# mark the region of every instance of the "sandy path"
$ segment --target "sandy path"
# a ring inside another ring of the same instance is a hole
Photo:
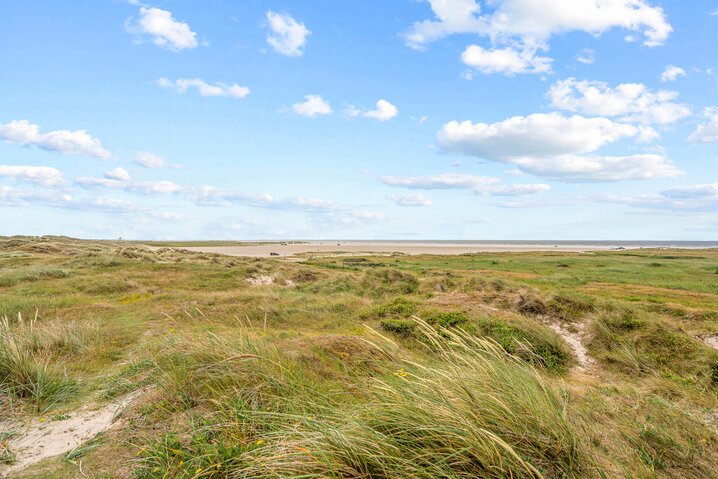
[[[583,345],[584,325],[579,325],[579,332],[571,332],[558,323],[551,323],[547,325],[569,345],[576,356],[578,361],[576,368],[577,371],[585,371],[595,364],[595,360],[589,356],[587,348]]]
[[[408,243],[396,242],[360,242],[344,241],[342,242],[317,242],[290,244],[273,243],[256,245],[250,244],[243,246],[193,246],[180,248],[192,251],[222,254],[232,256],[267,257],[273,252],[278,253],[280,257],[309,253],[315,253],[323,255],[340,254],[382,254],[401,253],[411,255],[425,254],[446,255],[453,255],[484,252],[531,252],[542,251],[575,252],[600,251],[610,250],[612,246],[602,245],[561,244],[557,245],[546,244],[534,245],[509,244],[461,243],[426,243],[412,242]]]
[[[83,409],[70,413],[68,419],[44,422],[36,421],[16,437],[10,441],[10,449],[15,453],[16,462],[8,467],[0,466],[0,477],[8,477],[13,473],[24,469],[31,465],[48,458],[67,453],[91,439],[100,433],[110,429],[115,423],[115,418],[121,411],[142,394],[144,390],[138,390],[122,399],[93,410]]]

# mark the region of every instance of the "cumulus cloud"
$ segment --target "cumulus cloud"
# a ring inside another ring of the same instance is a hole
[[[303,53],[303,49],[311,32],[303,23],[297,22],[294,18],[287,14],[282,14],[271,11],[266,11],[266,18],[271,32],[267,36],[267,42],[275,51],[283,55],[290,56],[301,56]]]
[[[380,179],[384,184],[395,187],[402,187],[410,189],[433,190],[469,190],[477,194],[490,196],[511,196],[532,195],[550,190],[550,186],[543,184],[523,184],[507,185],[499,184],[499,178],[460,174],[445,173],[440,175],[407,177],[385,176]]]
[[[390,195],[386,196],[386,199],[395,203],[400,206],[415,207],[428,207],[433,205],[432,201],[426,198],[420,194],[410,194],[406,195]]]
[[[41,186],[48,187],[57,186],[63,184],[63,177],[59,170],[51,167],[22,166],[8,165],[0,165],[0,177],[10,178],[30,182]]]
[[[438,134],[438,142],[446,152],[462,154],[515,165],[523,172],[566,181],[611,181],[668,177],[677,175],[681,172],[663,156],[654,154],[641,154],[626,156],[587,155],[609,144],[626,139],[642,142],[657,139],[657,133],[650,127],[615,122],[606,118],[588,118],[577,115],[566,117],[557,113],[513,117],[493,124],[452,121],[444,125]]]
[[[707,121],[699,125],[693,133],[688,137],[687,142],[695,144],[701,144],[714,143],[718,142],[718,107],[708,108],[704,111],[704,116],[707,120]]]
[[[657,137],[655,130],[647,127],[614,122],[606,118],[589,118],[577,115],[567,117],[557,113],[549,113],[513,117],[494,124],[451,121],[443,126],[438,135],[439,142],[445,150],[498,161],[507,161],[517,158],[536,156],[540,157],[592,152],[605,145],[627,137],[646,142]]]
[[[398,115],[398,108],[387,100],[381,99],[376,102],[375,110],[363,110],[353,105],[349,105],[345,108],[344,112],[347,117],[357,117],[361,116],[378,120],[378,121],[383,122],[390,120]]]
[[[474,0],[428,0],[436,19],[415,22],[409,31],[403,35],[408,46],[418,49],[433,41],[438,40],[452,34],[465,33],[479,33],[485,29],[485,21],[477,16],[480,12],[480,5]]]
[[[179,51],[185,49],[194,49],[198,44],[195,31],[194,33],[188,24],[175,19],[170,11],[152,7],[146,7],[142,6],[139,11],[140,16],[137,21],[129,20],[126,24],[126,29],[131,33],[149,36],[154,44],[160,47],[175,51]]]
[[[195,88],[202,97],[230,97],[240,99],[245,97],[250,94],[250,89],[239,85],[235,83],[230,85],[219,83],[213,85],[207,83],[203,80],[198,78],[190,79],[182,79],[172,80],[165,78],[160,78],[156,83],[161,87],[171,89],[178,93],[185,93],[191,88]]]
[[[182,166],[178,164],[172,164],[167,161],[162,157],[148,152],[138,152],[135,157],[134,162],[140,166],[150,169],[169,168],[179,168]]]
[[[131,177],[128,171],[122,167],[118,167],[105,173],[104,176],[107,179],[122,181],[130,181]]]
[[[671,82],[676,80],[680,76],[686,76],[686,73],[684,69],[673,65],[668,65],[665,69],[660,76],[660,80],[663,82]]]
[[[332,109],[329,103],[319,95],[310,94],[304,97],[306,101],[293,104],[292,107],[292,111],[298,115],[312,118],[313,117],[324,115],[328,115],[332,113]]]
[[[25,120],[17,120],[4,124],[0,124],[0,139],[25,146],[36,146],[47,151],[51,151],[66,154],[84,155],[102,159],[111,159],[111,153],[102,147],[100,140],[94,138],[85,130],[57,130],[44,133],[40,133],[40,127]]]
[[[547,57],[538,56],[535,49],[526,48],[521,50],[517,50],[510,47],[485,49],[477,45],[470,45],[464,51],[461,56],[461,60],[467,65],[485,74],[496,73],[502,73],[511,76],[517,74],[530,73],[537,74],[550,72],[552,59]]]
[[[585,114],[610,117],[618,117],[621,121],[663,124],[668,124],[689,116],[692,112],[686,105],[673,102],[678,96],[677,92],[664,90],[652,91],[642,83],[628,83],[620,84],[614,88],[609,87],[607,83],[596,81],[577,81],[574,77],[555,82],[547,93],[552,107],[563,110]]]
[[[546,50],[551,36],[576,31],[586,32],[595,36],[614,28],[622,28],[633,33],[630,38],[635,40],[635,34],[643,34],[644,45],[653,47],[664,43],[673,30],[660,7],[653,6],[646,0],[548,0],[541,2],[534,0],[495,0],[484,2],[487,12],[483,12],[477,0],[427,0],[436,18],[415,23],[403,36],[407,45],[412,48],[421,49],[432,42],[453,34],[472,33],[489,39],[493,48],[486,49],[474,44],[464,55],[478,65],[477,70],[486,73],[539,73],[549,71],[551,59],[537,56],[536,52],[541,49]]]
[[[521,39],[524,44],[534,44],[548,40],[553,35],[574,31],[583,31],[594,35],[598,35],[613,28],[621,28],[644,35],[644,45],[653,46],[663,44],[673,30],[661,8],[652,6],[647,0],[548,0],[541,2],[533,0],[495,0],[485,4],[492,10],[481,15],[481,8],[476,0],[427,0],[436,18],[415,23],[404,36],[408,45],[414,48],[420,48],[431,42],[455,33],[474,33],[487,36],[495,40]]]

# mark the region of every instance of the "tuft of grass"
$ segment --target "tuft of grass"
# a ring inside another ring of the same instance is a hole
[[[10,287],[25,282],[35,282],[47,279],[64,278],[70,276],[70,272],[66,270],[47,266],[34,266],[7,270],[0,273],[0,287]]]
[[[14,324],[5,316],[0,321],[0,391],[10,396],[31,401],[38,411],[45,411],[75,395],[78,389],[77,383],[66,374],[55,360],[60,357],[67,351],[80,351],[83,344],[80,337],[71,334],[72,330],[54,325],[49,328],[39,329],[34,327],[35,321],[23,322],[20,316],[17,324]]]
[[[13,431],[5,431],[0,433],[0,464],[12,465],[16,461],[16,457],[14,453],[10,448],[9,441],[17,434]]]

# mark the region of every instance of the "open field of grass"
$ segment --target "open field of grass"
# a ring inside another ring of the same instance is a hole
[[[488,253],[453,256],[316,257],[302,261],[240,258],[115,242],[16,237],[0,239],[0,473],[21,457],[13,442],[28,431],[131,396],[136,399],[123,410],[111,428],[72,450],[13,472],[11,477],[30,478],[434,478],[718,478],[718,280],[718,250],[640,250],[585,253]]]

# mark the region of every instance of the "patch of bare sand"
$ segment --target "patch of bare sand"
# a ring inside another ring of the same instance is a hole
[[[246,277],[246,281],[252,285],[256,286],[271,285],[274,283],[274,277],[267,275],[258,275],[247,278]]]
[[[45,459],[67,453],[78,447],[99,434],[112,428],[116,423],[116,418],[127,406],[147,391],[142,389],[98,409],[83,408],[67,415],[68,418],[46,422],[36,421],[9,441],[9,448],[15,455],[16,461],[8,467],[0,468],[0,477],[7,477]],[[2,429],[10,429],[10,425],[4,425]]]
[[[698,338],[710,347],[716,350],[718,350],[718,334],[714,334],[716,335],[706,335],[698,336]]]
[[[581,324],[576,324],[577,331],[575,332],[570,331],[561,324],[554,322],[547,325],[569,345],[576,356],[579,364],[576,368],[577,371],[582,372],[595,365],[595,360],[589,356],[587,349],[583,343],[583,338],[585,335],[585,325]]]

